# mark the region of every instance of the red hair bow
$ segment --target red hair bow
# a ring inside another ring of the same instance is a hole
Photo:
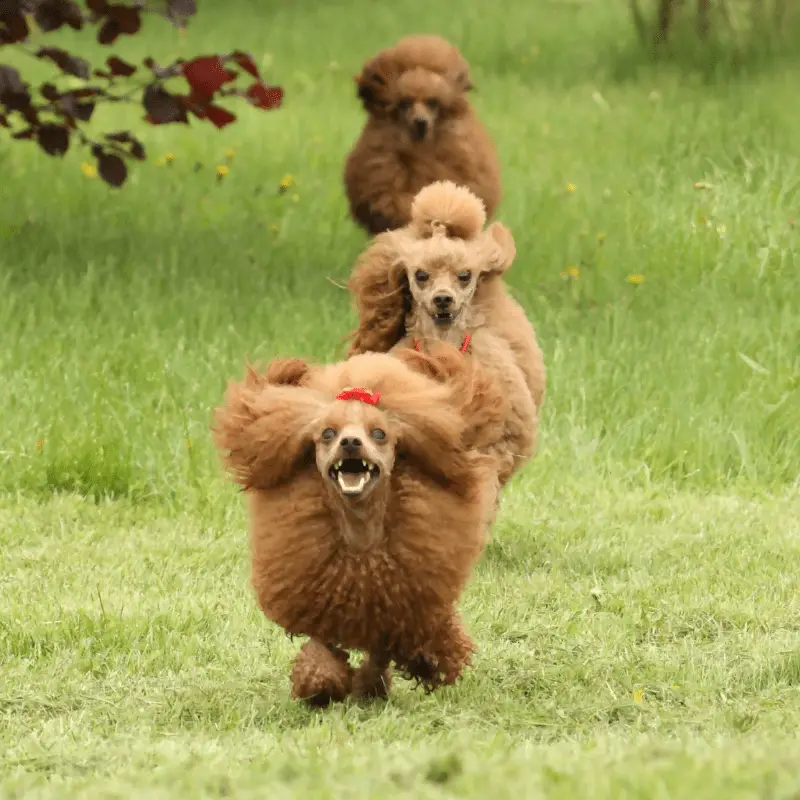
[[[356,400],[371,405],[377,405],[380,398],[380,393],[376,392],[371,392],[367,389],[363,388],[350,388],[344,390],[336,396],[336,400]]]

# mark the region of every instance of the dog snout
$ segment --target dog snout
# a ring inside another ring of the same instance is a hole
[[[438,310],[443,311],[449,310],[453,302],[453,296],[447,293],[439,293],[434,296],[433,300],[435,305]]]
[[[353,456],[359,453],[362,446],[362,442],[360,438],[353,436],[341,438],[340,446],[341,450],[349,456]]]
[[[424,139],[428,131],[428,121],[421,117],[415,117],[412,122],[412,132],[415,138],[419,140]]]

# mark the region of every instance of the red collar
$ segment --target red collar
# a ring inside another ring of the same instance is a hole
[[[471,339],[471,334],[466,334],[460,348],[461,354],[466,353],[470,345]],[[419,340],[415,339],[413,343],[415,351],[421,352],[421,348]]]

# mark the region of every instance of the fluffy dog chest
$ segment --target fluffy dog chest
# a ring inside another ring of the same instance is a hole
[[[296,484],[281,491],[261,492],[251,497],[252,584],[263,613],[290,633],[310,636],[348,648],[371,649],[388,647],[405,649],[418,646],[452,608],[481,549],[482,533],[476,508],[433,489],[398,480],[387,515],[385,535],[379,545],[360,553],[347,547],[336,531],[336,518],[311,488]]]

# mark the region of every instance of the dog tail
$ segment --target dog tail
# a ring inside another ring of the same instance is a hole
[[[412,203],[410,229],[419,238],[429,238],[436,234],[464,240],[472,239],[480,233],[486,222],[486,212],[483,202],[467,188],[450,181],[437,181],[426,186],[418,192]]]

